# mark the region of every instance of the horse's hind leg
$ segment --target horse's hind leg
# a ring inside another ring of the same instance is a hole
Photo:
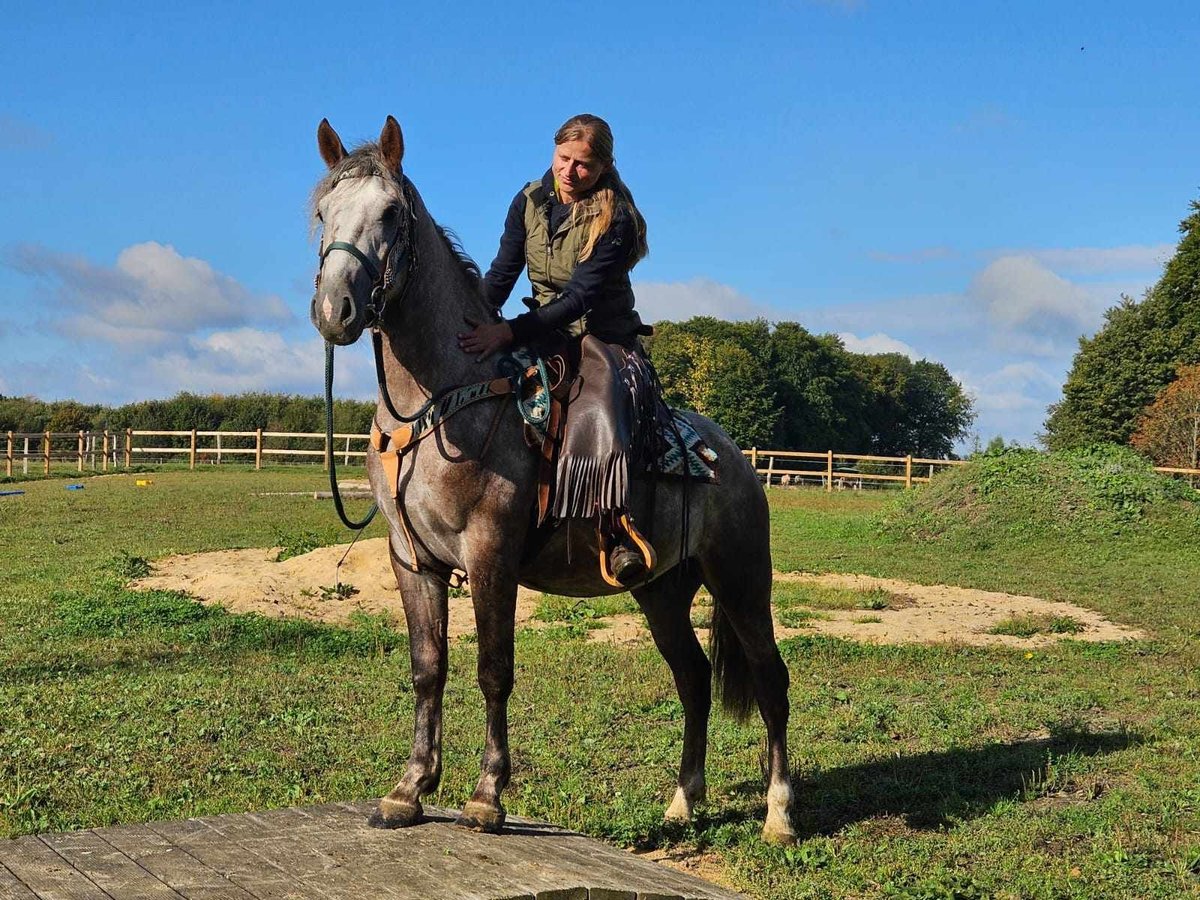
[[[789,711],[787,695],[788,673],[775,641],[770,603],[772,576],[769,548],[766,544],[767,524],[764,520],[754,527],[717,536],[702,558],[703,580],[713,595],[713,660],[726,709],[743,716],[751,703],[756,702],[766,727],[769,756],[769,779],[767,795],[767,814],[762,835],[765,840],[787,844],[796,840],[790,818],[792,795],[786,740]],[[763,540],[752,540],[759,533]]]
[[[441,777],[442,705],[447,673],[447,586],[441,582],[412,572],[399,563],[393,553],[392,563],[400,590],[408,629],[415,708],[414,739],[406,770],[401,780],[381,802],[371,818],[371,825],[390,828],[403,827],[417,823],[423,814],[421,797],[436,789]]]
[[[485,699],[486,717],[486,734],[479,783],[457,821],[462,826],[486,832],[499,832],[507,816],[499,798],[512,775],[508,736],[507,705],[514,685],[514,639],[517,584],[515,572],[505,570],[504,559],[516,557],[510,551],[506,557],[498,554],[469,569],[479,648],[477,670],[478,682]]]
[[[705,767],[707,732],[711,703],[711,667],[697,639],[690,620],[690,607],[700,581],[700,569],[694,563],[684,567],[679,567],[647,585],[631,591],[645,613],[655,644],[671,669],[684,712],[683,747],[677,789],[665,815],[666,820],[691,821],[694,805],[705,800]]]

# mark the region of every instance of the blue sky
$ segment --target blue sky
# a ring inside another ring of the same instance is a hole
[[[1200,191],[1200,121],[1193,112],[1200,19],[1179,3],[891,2],[884,0],[573,4],[468,2],[451,4],[210,3],[174,8],[127,4],[43,3],[6,18],[0,41],[7,74],[0,105],[0,380],[0,393],[115,403],[192,391],[321,391],[322,348],[306,317],[316,256],[304,210],[308,193],[323,168],[315,147],[315,126],[327,116],[347,143],[375,137],[390,112],[406,132],[405,168],[434,214],[486,268],[513,193],[548,165],[554,129],[574,112],[595,112],[613,124],[619,166],[649,222],[651,254],[634,272],[639,307],[651,321],[698,314],[797,321],[814,332],[837,332],[852,350],[895,350],[943,362],[976,398],[978,436],[1032,441],[1060,389],[1079,335],[1094,333],[1106,308],[1154,283],[1177,240],[1176,226]],[[371,397],[370,361],[365,346],[340,356],[339,392]]]

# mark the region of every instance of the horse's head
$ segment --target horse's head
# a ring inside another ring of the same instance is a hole
[[[327,341],[343,346],[355,342],[364,329],[381,320],[387,299],[406,281],[414,238],[412,204],[401,169],[404,146],[398,122],[389,115],[377,144],[367,144],[348,154],[340,138],[325,119],[318,127],[318,147],[330,171],[313,192],[313,215],[322,232],[320,261],[310,315],[314,325]]]

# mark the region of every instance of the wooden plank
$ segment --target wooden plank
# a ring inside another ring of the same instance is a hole
[[[84,831],[42,836],[41,840],[77,870],[81,872],[110,895],[125,900],[183,900],[183,896],[169,887],[133,860],[92,832]]]
[[[149,823],[151,829],[206,865],[220,873],[224,878],[259,900],[293,900],[304,895],[298,893],[289,873],[267,864],[252,854],[226,840],[203,820],[192,819],[177,822]]]
[[[261,813],[205,819],[205,823],[215,828],[224,836],[268,864],[286,872],[300,885],[333,900],[355,900],[372,894],[394,896],[375,881],[345,865],[345,859],[332,854],[337,835],[294,808]]]
[[[253,896],[228,880],[219,872],[178,847],[145,824],[95,829],[97,835],[184,896],[192,900],[254,900]]]
[[[415,870],[408,862],[416,851],[402,840],[405,832],[374,829],[367,824],[367,809],[374,809],[374,803],[365,803],[359,808],[347,808],[340,803],[299,810],[278,810],[254,814],[255,818],[277,823],[295,822],[296,839],[317,844],[323,856],[333,861],[338,868],[330,870],[340,881],[365,886],[350,892],[350,896],[381,896],[411,900],[423,900],[443,896],[446,888],[444,880]],[[324,882],[317,887],[334,892]],[[474,894],[463,894],[465,900],[473,900]]]
[[[96,900],[110,896],[36,837],[23,837],[12,841],[0,842],[0,863],[20,882],[41,900]]]
[[[0,863],[0,900],[37,900],[37,896],[3,865]]]

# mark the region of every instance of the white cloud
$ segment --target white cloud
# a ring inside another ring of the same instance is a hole
[[[776,318],[768,307],[753,300],[731,287],[706,278],[698,278],[685,282],[637,282],[633,286],[637,301],[637,308],[643,320],[649,323],[660,321],[681,321],[697,316],[708,316],[737,321],[758,318]]]
[[[279,333],[248,328],[240,328],[187,339],[182,346],[144,359],[139,367],[148,383],[153,383],[160,394],[169,395],[185,390],[198,393],[236,393],[250,391],[277,391],[310,394],[318,393],[323,389],[324,365],[323,343],[317,338],[309,338],[298,344],[290,343]],[[343,352],[337,357],[342,376],[337,383],[340,393],[364,367],[350,354]]]
[[[854,333],[842,332],[837,335],[849,351],[854,353],[869,354],[897,353],[902,354],[915,361],[924,358],[913,347],[884,333],[876,333],[860,339]]]
[[[983,417],[992,412],[1044,411],[1049,399],[1059,391],[1060,378],[1043,366],[1031,361],[1012,362],[975,378],[968,374],[960,376],[960,380],[975,399],[977,409]]]
[[[1174,244],[1155,244],[1151,245],[1129,245],[1110,247],[1055,248],[997,251],[1000,257],[1019,255],[1030,257],[1058,272],[1084,276],[1100,274],[1143,272],[1158,271],[1177,249]]]
[[[1078,333],[1093,329],[1101,319],[1103,309],[1086,289],[1059,276],[1031,256],[1006,256],[993,261],[977,274],[968,287],[967,296],[984,307],[990,323],[1004,330],[1033,330],[1040,334]]]
[[[29,244],[18,248],[10,255],[13,268],[56,285],[55,302],[47,308],[59,331],[70,337],[92,339],[115,345],[164,344],[179,336],[209,328],[226,328],[259,323],[287,323],[293,317],[279,296],[252,292],[231,277],[219,272],[202,259],[181,256],[172,246],[148,242],[128,247],[119,254],[114,266],[98,266],[83,258],[60,253]]]

